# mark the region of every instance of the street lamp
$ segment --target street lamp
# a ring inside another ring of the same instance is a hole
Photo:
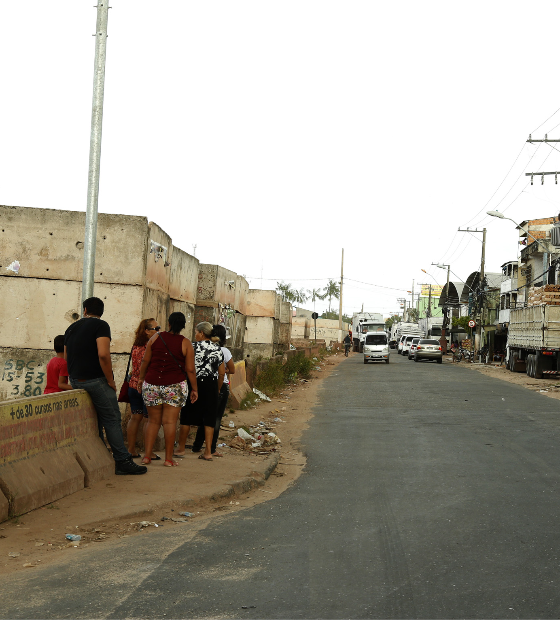
[[[527,233],[527,235],[534,239],[534,241],[542,247],[547,254],[550,250],[540,241],[531,234],[527,228],[527,230],[517,223],[511,218],[504,216],[503,213],[493,210],[487,212],[487,215],[501,219],[505,219],[513,222],[516,226],[518,228]]]

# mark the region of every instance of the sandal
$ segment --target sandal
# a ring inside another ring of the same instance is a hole
[[[147,465],[151,464],[151,458],[145,457],[142,459],[142,463],[143,465]]]
[[[162,460],[160,456],[156,454],[153,454],[151,458],[151,460],[158,461]]]
[[[134,459],[141,458],[141,454],[131,454],[132,459]]]
[[[206,458],[205,459],[204,454],[202,454],[197,458],[205,461],[211,461],[214,459],[210,458]]]
[[[223,453],[215,452],[211,454],[213,455],[211,456],[216,457],[224,457]]]
[[[174,467],[178,466],[178,463],[172,460],[165,460],[164,462],[164,466],[167,467]]]

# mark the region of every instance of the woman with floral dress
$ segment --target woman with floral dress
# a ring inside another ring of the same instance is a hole
[[[205,452],[198,457],[203,460],[212,461],[212,455],[211,451],[214,431],[218,409],[218,398],[224,379],[225,371],[224,356],[219,345],[220,338],[214,333],[213,326],[207,322],[201,322],[195,328],[195,341],[194,345],[196,374],[199,393],[199,399],[194,403],[186,403],[181,412],[180,421],[181,425],[178,446],[175,456],[183,457],[185,453],[185,445],[191,426],[204,426]]]
[[[149,340],[160,328],[155,319],[151,318],[141,320],[135,334],[135,338],[131,353],[131,370],[128,393],[131,411],[131,415],[127,427],[127,433],[128,449],[133,458],[140,458],[140,454],[136,450],[136,441],[139,428],[143,418],[148,419],[148,413],[141,394],[137,388],[141,363]],[[159,455],[151,454],[151,460],[160,460]],[[144,435],[147,426],[146,424],[144,427]]]
[[[148,421],[146,433],[146,453],[142,463],[150,465],[152,451],[159,428],[163,423],[165,446],[165,466],[170,467],[177,466],[177,462],[172,459],[176,430],[179,413],[187,400],[189,391],[186,379],[188,377],[191,386],[190,402],[196,402],[198,393],[194,354],[191,341],[180,334],[186,324],[186,318],[182,312],[174,312],[169,317],[169,331],[155,334],[147,344],[140,370],[138,383],[148,410]]]

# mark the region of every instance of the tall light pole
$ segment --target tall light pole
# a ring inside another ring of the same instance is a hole
[[[97,11],[95,56],[91,124],[88,184],[84,247],[83,279],[82,286],[82,302],[93,295],[94,284],[98,204],[102,128],[106,51],[109,0],[98,0]]]
[[[341,343],[343,339],[342,334],[342,307],[343,301],[342,303],[343,287],[343,273],[344,253],[344,249],[342,249],[341,268],[340,290],[339,299],[339,330]]]
[[[446,303],[444,306],[444,319],[442,327],[442,336],[441,343],[442,349],[444,354],[447,353],[447,342],[446,331],[449,324],[449,310]],[[445,264],[437,264],[431,263],[439,268],[443,269],[447,268],[446,298],[446,302],[447,302],[449,295],[450,266]]]

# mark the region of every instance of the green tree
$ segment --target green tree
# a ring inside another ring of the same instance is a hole
[[[408,322],[415,323],[417,323],[419,319],[419,313],[417,309],[413,308],[407,310]]]
[[[328,283],[325,290],[325,295],[329,300],[329,312],[333,311],[332,310],[332,298],[336,299],[340,299],[340,288],[339,284],[335,281],[331,279],[329,279]]]
[[[387,319],[386,318],[385,325],[387,329],[391,329],[392,325],[394,324],[402,321],[402,317],[398,315],[392,315],[392,316]]]
[[[292,302],[295,301],[295,293],[298,292],[293,289],[291,284],[282,281],[277,283],[277,287],[276,288],[277,292],[281,295],[283,301],[288,301]]]
[[[324,293],[323,289],[320,288],[318,289],[307,290],[310,295],[311,300],[313,303],[313,308],[315,312],[316,299],[317,300],[324,300],[326,296],[326,293]]]

